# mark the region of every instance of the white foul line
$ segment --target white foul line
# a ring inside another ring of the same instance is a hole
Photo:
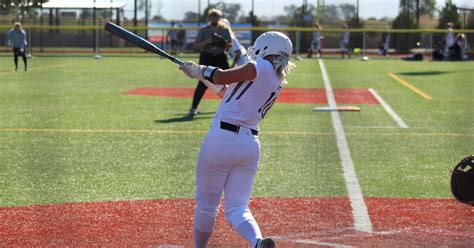
[[[408,128],[407,124],[399,117],[396,113],[382,98],[376,91],[371,88],[368,89],[371,93],[378,101],[386,111],[394,120],[398,125],[401,128]]]
[[[348,192],[348,196],[351,204],[354,222],[354,229],[357,231],[372,233],[372,225],[357,176],[355,170],[353,161],[351,157],[343,126],[338,111],[331,112],[331,116],[336,135],[337,144],[343,170],[343,174]],[[329,107],[334,108],[337,106],[330,81],[324,64],[322,59],[319,59],[319,63],[325,87]]]
[[[351,248],[354,246],[339,244],[333,243],[323,242],[312,240],[295,240],[291,242],[295,243],[308,244],[312,244],[322,246],[334,247],[339,248]]]

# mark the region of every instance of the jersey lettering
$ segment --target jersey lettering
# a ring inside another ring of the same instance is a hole
[[[225,102],[226,103],[227,103],[232,100],[232,99],[237,92],[245,82],[246,81],[240,81],[236,86],[229,97]],[[251,82],[247,82],[247,84],[237,97],[235,100],[239,100],[250,87],[253,83],[253,81],[249,81]]]

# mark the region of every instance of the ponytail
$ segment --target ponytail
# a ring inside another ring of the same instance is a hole
[[[283,56],[279,55],[271,55],[273,56],[273,60],[272,64],[277,74],[277,75],[282,82],[283,84],[287,84],[286,78],[289,73],[295,66],[294,64],[290,62],[288,57]]]

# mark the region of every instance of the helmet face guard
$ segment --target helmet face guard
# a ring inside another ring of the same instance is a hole
[[[258,58],[263,58],[268,55],[278,55],[290,58],[292,53],[293,46],[291,40],[284,34],[280,32],[271,31],[263,34],[258,37],[255,42],[254,45],[248,48],[248,53],[251,57],[254,60]]]

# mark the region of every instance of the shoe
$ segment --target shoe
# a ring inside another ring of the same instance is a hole
[[[270,238],[263,238],[258,240],[256,245],[255,248],[275,248],[275,242]]]
[[[197,116],[198,112],[197,113],[197,109],[191,108],[189,112],[188,111],[188,115],[193,116]]]

